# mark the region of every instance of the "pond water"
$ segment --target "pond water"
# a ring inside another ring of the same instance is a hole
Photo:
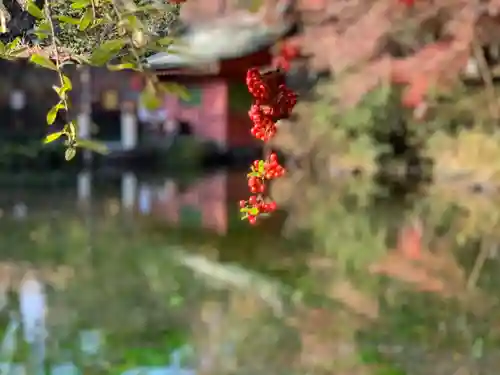
[[[245,172],[214,171],[203,175],[184,173],[178,176],[140,175],[108,171],[96,174],[82,172],[77,175],[25,174],[0,176],[0,221],[1,225],[0,280],[0,365],[3,373],[104,374],[341,374],[489,374],[500,365],[498,303],[498,220],[494,198],[458,192],[455,186],[423,187],[409,193],[371,181],[348,179],[329,187],[303,183],[288,212],[282,211],[253,228],[238,219],[237,201],[247,196]],[[275,189],[276,194],[285,194],[286,186]]]

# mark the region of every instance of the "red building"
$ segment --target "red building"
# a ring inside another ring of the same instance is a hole
[[[198,82],[185,83],[191,97],[187,100],[174,95],[165,97],[165,106],[169,117],[188,123],[194,136],[207,141],[213,141],[223,149],[238,147],[250,147],[256,144],[255,140],[250,134],[251,123],[246,112],[250,106],[250,97],[243,82],[230,82],[222,78],[213,78],[209,79],[202,79]]]

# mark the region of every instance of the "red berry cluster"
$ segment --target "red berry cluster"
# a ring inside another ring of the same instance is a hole
[[[277,54],[273,60],[273,66],[277,68],[285,71],[289,71],[291,63],[291,61],[295,59],[300,56],[300,51],[297,45],[291,42],[287,41],[282,41],[279,45],[279,49]]]
[[[285,85],[284,71],[278,69],[262,74],[256,67],[247,71],[246,83],[249,91],[253,98],[253,103],[249,111],[249,116],[253,124],[251,134],[257,139],[267,142],[276,134],[278,121],[289,117],[297,101],[297,95]],[[256,224],[258,216],[265,216],[276,210],[277,206],[275,202],[266,197],[266,183],[270,180],[281,177],[285,172],[285,168],[279,164],[277,155],[271,152],[264,160],[255,160],[248,175],[248,184],[250,191],[253,195],[246,201],[240,201],[240,210],[243,220],[248,220],[250,224]]]
[[[249,91],[253,97],[254,101],[249,112],[249,116],[253,123],[251,134],[258,139],[267,142],[276,134],[277,129],[276,122],[289,117],[293,108],[297,101],[297,95],[291,90],[286,87],[283,72],[279,70],[268,72],[262,75],[258,69],[252,68],[247,72],[246,83]]]
[[[250,190],[253,195],[246,201],[240,201],[240,208],[244,214],[244,218],[248,220],[250,224],[255,224],[257,220],[258,215],[271,213],[276,210],[277,206],[275,202],[266,200],[264,196],[266,189],[266,181],[274,179],[283,176],[285,172],[285,168],[279,164],[277,155],[272,152],[266,160],[255,160],[252,164],[251,170],[248,174],[248,185]]]

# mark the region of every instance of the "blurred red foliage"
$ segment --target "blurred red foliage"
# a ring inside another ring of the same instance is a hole
[[[404,85],[402,100],[403,105],[415,109],[425,102],[429,89],[449,89],[460,77],[470,57],[475,43],[487,44],[493,42],[500,33],[500,1],[449,0],[441,1],[419,0],[371,0],[349,1],[325,0],[323,10],[303,10],[301,17],[304,33],[299,39],[301,51],[310,58],[310,65],[314,70],[323,71],[327,70],[345,78],[346,82],[342,85],[341,96],[346,106],[353,106],[369,91],[381,83]]]

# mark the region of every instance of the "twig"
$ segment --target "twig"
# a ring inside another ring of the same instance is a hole
[[[482,49],[479,43],[475,40],[473,43],[473,48],[474,56],[478,63],[479,71],[481,78],[485,84],[486,92],[489,98],[490,104],[490,110],[492,118],[496,119],[500,118],[500,109],[498,105],[496,100],[492,74],[489,68]]]
[[[152,86],[158,85],[159,81],[158,77],[154,74],[152,74],[145,70],[141,57],[138,52],[134,44],[132,39],[132,35],[130,35],[130,51],[132,55],[136,61],[136,69],[146,76],[146,78],[154,85]],[[119,21],[123,21],[123,17],[118,5],[117,6],[116,0],[112,0],[112,5],[117,17]]]
[[[61,61],[59,54],[55,29],[52,19],[51,15],[50,6],[50,2],[46,0],[44,7],[46,18],[50,28],[51,36],[51,44],[54,51],[54,56],[56,68],[60,83],[61,87],[64,87],[65,84],[63,72],[62,72],[60,63]],[[60,99],[62,103],[67,115],[69,112],[69,105],[66,92]]]
[[[487,243],[482,242],[480,251],[476,259],[475,263],[467,281],[467,289],[472,290],[476,285],[485,262],[486,262],[490,248]],[[496,245],[491,245],[494,246]]]
[[[96,17],[96,9],[95,0],[92,0],[90,1],[92,10],[93,18],[94,20]]]

